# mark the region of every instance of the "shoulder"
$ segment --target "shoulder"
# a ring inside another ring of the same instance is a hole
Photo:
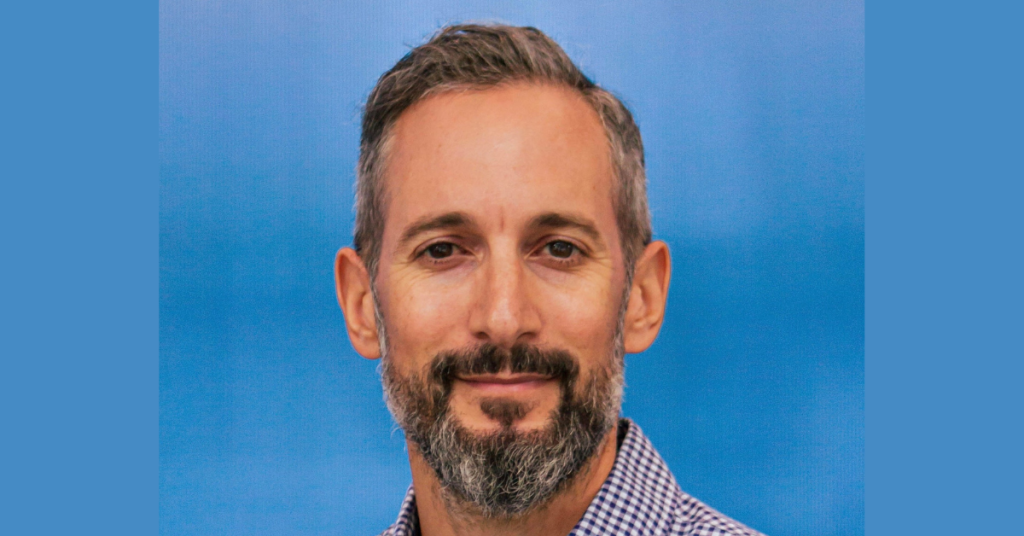
[[[418,521],[416,518],[411,519],[407,517],[400,517],[399,521],[391,525],[377,536],[419,536]]]
[[[724,515],[691,496],[679,490],[673,501],[671,535],[676,536],[764,536],[763,534],[744,525]]]
[[[604,485],[573,534],[612,534],[680,536],[763,536],[762,534],[722,514],[681,490],[670,469],[649,440],[635,423],[624,419],[620,424],[620,445],[615,464]]]
[[[379,536],[418,536],[419,532],[414,489],[412,485],[410,485],[400,508],[398,517],[394,524],[385,529]]]

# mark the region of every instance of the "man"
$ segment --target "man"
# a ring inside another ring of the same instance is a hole
[[[535,28],[460,25],[445,28],[427,43],[411,51],[381,78],[366,102],[359,162],[355,247],[341,249],[336,260],[337,292],[353,347],[366,358],[382,358],[381,374],[389,409],[406,434],[413,481],[396,522],[384,535],[758,534],[681,492],[665,464],[634,422],[619,419],[625,353],[641,352],[652,344],[662,324],[670,275],[670,259],[666,243],[651,240],[641,137],[630,113],[616,98],[587,79],[556,44]]]

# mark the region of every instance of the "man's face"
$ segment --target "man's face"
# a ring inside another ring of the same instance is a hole
[[[485,90],[452,91],[427,98],[404,112],[395,125],[386,173],[387,210],[376,287],[386,329],[388,366],[401,378],[427,378],[440,355],[471,354],[482,346],[502,350],[527,347],[571,357],[578,369],[577,389],[615,367],[617,330],[626,276],[612,200],[615,178],[606,137],[596,113],[580,96],[566,88],[533,84],[517,84]],[[506,367],[500,371],[457,372],[447,387],[447,412],[465,429],[480,437],[510,429],[527,434],[549,428],[564,398],[561,378],[541,373],[518,373]]]

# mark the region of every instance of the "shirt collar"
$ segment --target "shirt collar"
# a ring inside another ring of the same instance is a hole
[[[661,533],[668,527],[674,499],[679,489],[674,478],[663,460],[637,425],[628,419],[620,419],[620,438],[624,427],[625,435],[618,450],[612,470],[588,508],[569,536],[579,536],[613,530],[615,534],[638,534]],[[419,536],[419,528],[413,488],[410,486],[402,505],[397,521],[383,534],[390,536]]]

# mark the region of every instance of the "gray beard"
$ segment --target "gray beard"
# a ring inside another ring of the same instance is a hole
[[[617,336],[615,349],[607,366],[595,368],[586,382],[580,385],[578,360],[562,351],[544,351],[528,346],[517,346],[507,350],[485,345],[470,352],[441,354],[435,358],[426,372],[405,377],[397,372],[386,355],[382,361],[381,372],[386,402],[395,419],[436,474],[449,509],[468,510],[485,518],[512,519],[542,506],[563,489],[584,469],[618,419],[623,389],[623,355],[621,338]],[[495,373],[502,370],[542,373],[557,378],[561,388],[561,404],[550,414],[550,424],[543,429],[525,432],[515,430],[513,423],[529,411],[522,404],[507,400],[481,404],[481,410],[501,424],[500,430],[486,434],[478,434],[466,429],[450,411],[449,400],[454,376],[461,373]]]

